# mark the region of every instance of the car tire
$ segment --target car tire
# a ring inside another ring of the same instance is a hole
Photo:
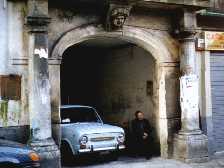
[[[65,166],[69,165],[73,165],[72,164],[74,161],[74,159],[72,151],[68,143],[66,142],[62,142],[61,145],[60,149],[61,153],[61,161],[62,165],[67,165]]]
[[[112,161],[117,161],[119,157],[119,152],[115,151],[111,152],[110,152],[109,156],[109,160]]]
[[[21,168],[23,167],[10,163],[2,163],[1,165],[0,163],[0,168]]]

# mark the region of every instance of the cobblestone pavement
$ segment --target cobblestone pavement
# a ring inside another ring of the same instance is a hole
[[[220,159],[212,160],[206,163],[202,163],[186,164],[175,160],[169,159],[163,159],[159,157],[158,157],[147,160],[143,158],[122,158],[117,161],[107,162],[94,162],[86,164],[87,163],[82,163],[82,165],[80,166],[76,166],[62,167],[65,168],[72,168],[77,167],[84,168],[224,168],[224,158],[222,159]]]

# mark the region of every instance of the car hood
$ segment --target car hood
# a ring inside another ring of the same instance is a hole
[[[19,143],[14,141],[4,140],[5,139],[0,139],[0,146],[11,147],[15,148],[19,148],[28,149],[28,146],[24,144]]]
[[[124,133],[124,132],[123,128],[120,127],[107,124],[99,123],[94,123],[90,122],[92,123],[81,123],[65,124],[65,125],[63,124],[64,127],[71,129],[77,133],[82,134],[87,134],[102,133],[115,132],[119,132]]]
[[[31,152],[33,152],[33,150],[31,150],[28,146],[17,142],[5,140],[0,139],[0,156],[2,151],[5,155],[6,153],[10,154],[8,153],[13,154],[27,154]]]

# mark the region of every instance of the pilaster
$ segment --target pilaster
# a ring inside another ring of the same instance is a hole
[[[50,23],[50,19],[47,14],[48,14],[47,8],[48,1],[46,0],[34,1],[36,0],[28,0],[28,15],[26,18],[26,22],[28,30],[29,38],[29,75],[28,79],[29,83],[29,101],[30,123],[30,146],[39,153],[41,160],[41,167],[45,168],[56,167],[54,168],[60,167],[60,154],[59,150],[52,137],[51,115],[50,92],[50,87],[48,67],[48,24]]]
[[[194,12],[190,12],[185,10],[181,22],[180,26],[181,30],[179,36],[181,44],[180,61],[180,68],[181,72],[180,83],[180,95],[181,117],[181,128],[178,133],[174,137],[174,157],[179,160],[186,162],[203,162],[208,160],[208,143],[207,136],[203,134],[199,127],[199,81],[198,77],[195,72],[196,66],[196,52],[195,47],[196,21],[196,17]]]

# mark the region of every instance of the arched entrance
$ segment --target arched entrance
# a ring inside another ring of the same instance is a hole
[[[157,38],[152,34],[141,29],[125,26],[122,31],[112,32],[105,32],[101,26],[90,25],[84,27],[76,28],[70,31],[65,33],[58,41],[55,46],[49,59],[49,69],[51,85],[52,86],[51,91],[52,113],[53,128],[54,136],[60,139],[60,133],[58,125],[60,121],[60,116],[59,109],[61,93],[60,92],[60,66],[63,54],[70,47],[76,44],[93,39],[105,37],[110,38],[115,38],[134,44],[150,53],[155,61],[155,77],[153,85],[154,101],[155,101],[154,110],[156,115],[156,130],[158,138],[160,142],[160,146],[161,152],[162,157],[168,157],[168,123],[166,107],[166,97],[165,74],[165,70],[162,66],[164,62],[168,62],[172,60],[169,52],[163,43]]]
[[[155,96],[156,94],[156,85],[155,60],[150,53],[139,47],[134,44],[115,38],[97,37],[97,38],[85,41],[70,47],[64,52],[60,67],[61,85],[61,104],[63,105],[70,104],[91,106],[96,108],[99,114],[105,123],[119,126],[125,129],[126,135],[126,154],[135,154],[133,148],[137,145],[133,143],[134,136],[132,133],[132,121],[135,117],[135,112],[139,110],[143,111],[145,118],[149,120],[152,128],[150,147],[152,155],[159,155],[160,151],[159,146],[157,123],[158,122],[155,107],[157,100]]]

